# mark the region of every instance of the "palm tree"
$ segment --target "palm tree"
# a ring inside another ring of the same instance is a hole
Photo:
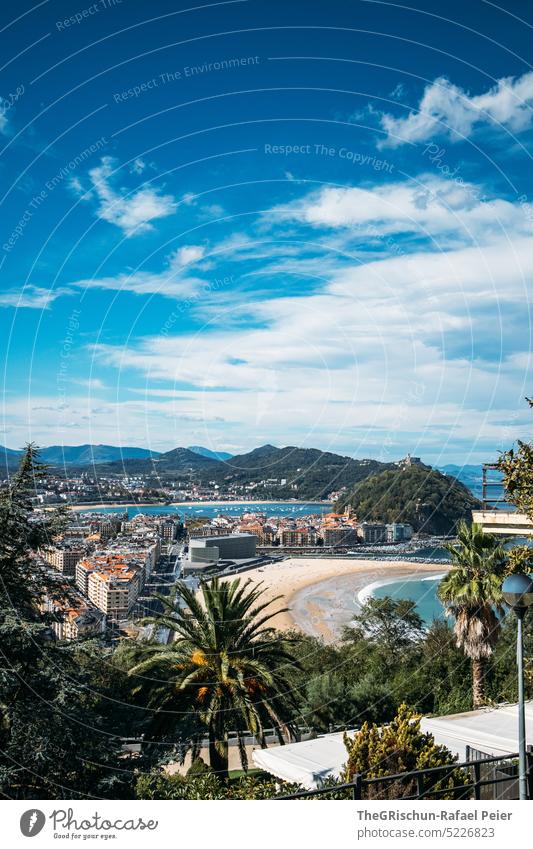
[[[441,581],[438,588],[438,596],[445,606],[447,615],[455,618],[454,628],[457,644],[472,661],[473,691],[473,705],[476,709],[484,703],[484,669],[486,659],[491,655],[499,633],[499,621],[498,614],[502,613],[502,596],[501,587],[507,555],[496,537],[483,531],[482,526],[474,523],[470,526],[463,521],[458,525],[457,544],[445,546],[452,556],[452,568]]]
[[[293,720],[297,706],[290,686],[290,671],[298,667],[288,648],[288,643],[268,623],[280,611],[266,612],[267,608],[279,598],[264,602],[262,586],[238,580],[222,582],[215,578],[209,582],[201,581],[198,595],[180,582],[171,598],[159,597],[164,612],[152,620],[156,625],[170,630],[172,641],[166,645],[148,643],[142,644],[128,675],[137,677],[136,689],[148,689],[149,707],[166,711],[170,722],[187,706],[208,729],[210,765],[222,778],[228,774],[228,731],[236,731],[242,766],[247,770],[248,763],[244,740],[245,729],[253,732],[262,747],[266,747],[265,726],[274,725],[280,744],[285,742],[283,733],[292,738],[295,730]]]

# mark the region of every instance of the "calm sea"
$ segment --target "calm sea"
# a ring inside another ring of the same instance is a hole
[[[85,509],[79,512],[122,513],[127,509],[129,518],[140,513],[151,515],[166,515],[190,518],[203,516],[204,517],[213,518],[219,515],[240,516],[246,512],[261,513],[274,517],[291,516],[295,517],[313,514],[324,514],[332,511],[332,505],[324,502],[286,502],[264,503],[228,502],[224,501],[215,504],[195,505],[163,505],[116,507],[93,507]]]
[[[435,619],[444,619],[444,609],[436,594],[437,588],[442,576],[429,576],[425,578],[415,577],[405,577],[397,581],[387,583],[375,588],[371,593],[372,597],[380,599],[389,596],[395,599],[409,599],[415,602],[417,610],[425,624],[430,624]]]

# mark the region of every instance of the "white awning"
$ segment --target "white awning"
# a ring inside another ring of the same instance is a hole
[[[436,743],[444,744],[462,761],[466,760],[466,747],[474,748],[487,756],[498,756],[518,752],[518,720],[516,704],[507,704],[492,708],[486,708],[460,714],[431,718],[421,718],[421,729],[433,735]],[[335,733],[302,742],[256,750],[252,754],[253,764],[280,779],[299,784],[310,790],[320,787],[328,777],[339,778],[348,756],[341,733]],[[533,700],[526,703],[526,740],[533,745]]]
[[[253,761],[256,766],[285,781],[297,783],[310,790],[320,787],[327,777],[339,778],[343,766],[347,760],[347,751],[343,741],[343,733],[335,733],[302,742],[254,750],[252,757]]]
[[[426,718],[421,719],[421,729],[434,735],[436,742],[446,745],[461,761],[466,760],[466,747],[468,746],[481,752],[487,756],[497,756],[518,752],[518,715],[517,704],[506,704],[490,708],[484,708],[474,711],[440,717]],[[533,745],[533,700],[525,703],[526,725],[526,740]]]

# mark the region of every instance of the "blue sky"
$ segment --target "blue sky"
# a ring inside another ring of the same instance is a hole
[[[533,16],[524,3],[452,2],[412,6],[361,0],[301,3],[276,0],[197,4],[100,0],[96,4],[49,2],[11,5],[1,12],[2,68],[0,79],[1,285],[3,408],[1,443],[16,448],[31,438],[42,444],[96,442],[140,445],[160,450],[196,443],[237,453],[264,443],[310,446],[391,461],[410,451],[433,463],[483,461],[531,431],[524,396],[531,393],[529,292],[533,271],[533,73],[530,63]]]

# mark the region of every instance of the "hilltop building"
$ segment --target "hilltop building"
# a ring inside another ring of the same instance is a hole
[[[394,464],[403,467],[407,467],[415,465],[421,466],[424,465],[420,457],[413,457],[408,453],[405,458],[398,461]]]

